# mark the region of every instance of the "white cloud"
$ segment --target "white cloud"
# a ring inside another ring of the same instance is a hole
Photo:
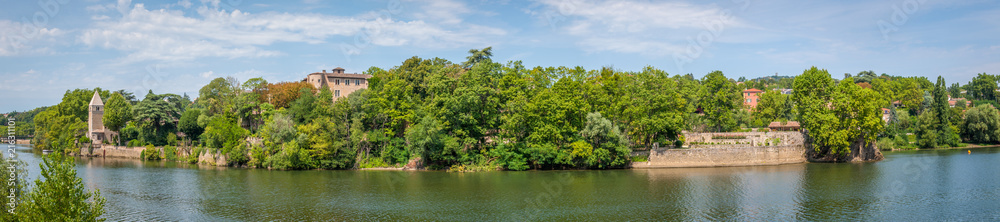
[[[570,35],[579,37],[578,43],[587,51],[606,51],[630,53],[639,53],[647,55],[667,55],[681,52],[686,44],[685,36],[696,36],[699,32],[707,29],[706,24],[722,24],[724,29],[729,29],[746,26],[743,22],[733,16],[730,11],[711,5],[704,6],[681,2],[619,1],[572,1],[544,0],[540,2],[547,7],[545,12],[528,12],[539,17],[549,24]],[[739,9],[738,4],[732,7]]]
[[[461,16],[471,13],[473,11],[467,7],[465,3],[452,0],[409,0],[416,3],[421,6],[422,11],[414,13],[414,15],[417,19],[431,21],[437,21],[446,24],[460,24],[463,20]]]
[[[57,38],[66,34],[66,32],[58,28],[53,28],[37,27],[33,25],[26,25],[22,23],[9,20],[0,20],[0,56],[37,55],[45,55],[54,53],[50,46],[54,44]]]
[[[189,8],[193,5],[192,4],[189,0],[182,0],[177,3],[177,4],[182,7],[185,8]]]
[[[483,36],[499,36],[507,34],[503,30],[484,26],[464,25],[447,29],[422,21],[399,21],[389,17],[379,17],[379,13],[369,13],[356,17],[346,17],[318,14],[300,13],[296,14],[267,12],[263,13],[252,13],[222,10],[205,6],[196,10],[199,17],[188,17],[181,11],[165,9],[149,10],[142,4],[137,4],[118,21],[97,21],[92,29],[84,30],[78,41],[86,45],[119,50],[131,53],[122,60],[126,63],[149,60],[172,61],[186,61],[201,57],[246,58],[257,58],[284,55],[279,51],[261,49],[276,42],[297,42],[311,44],[328,43],[328,38],[336,36],[350,37],[361,36],[370,37],[371,44],[379,46],[395,46],[408,45],[424,47],[449,47],[483,42]],[[211,1],[212,6],[218,1]]]
[[[209,78],[215,73],[212,71],[207,71],[209,72],[204,72],[199,75],[204,78]]]

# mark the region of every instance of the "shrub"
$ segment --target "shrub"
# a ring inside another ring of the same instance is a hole
[[[40,178],[35,180],[34,187],[24,198],[17,209],[21,212],[17,216],[22,217],[22,221],[103,221],[100,217],[104,212],[104,206],[106,199],[102,197],[99,190],[87,192],[81,178],[77,178],[74,159],[57,153],[43,156],[43,162],[40,166],[41,170]]]
[[[159,160],[161,159],[161,155],[160,151],[151,144],[150,144],[146,146],[146,148],[140,154],[141,158],[145,160]]]
[[[166,160],[171,161],[176,161],[178,160],[177,149],[176,147],[169,145],[163,147],[164,157]]]

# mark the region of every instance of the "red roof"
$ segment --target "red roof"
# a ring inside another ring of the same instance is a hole
[[[762,92],[764,91],[754,88],[749,89],[742,92],[746,93],[761,92]]]

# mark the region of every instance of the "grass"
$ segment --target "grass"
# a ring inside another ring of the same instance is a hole
[[[649,155],[641,155],[637,156],[632,156],[631,158],[632,162],[648,162],[649,157],[647,156]]]

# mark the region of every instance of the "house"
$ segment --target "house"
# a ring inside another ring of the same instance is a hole
[[[758,89],[752,88],[751,89],[745,90],[743,91],[744,103],[745,106],[748,107],[748,111],[753,109],[758,105],[760,94],[764,92],[763,91]]]
[[[351,93],[360,89],[366,89],[368,85],[368,80],[373,76],[364,74],[350,73],[345,73],[343,68],[337,67],[330,74],[324,69],[320,74],[320,72],[308,74],[308,76],[301,81],[310,83],[318,89],[327,88],[333,93],[333,99],[335,102],[338,98],[345,97]]]
[[[768,127],[771,131],[798,131],[800,130],[800,126],[799,122],[795,121],[789,121],[784,123],[780,122],[771,122]]]
[[[960,103],[958,102],[960,101],[964,101],[965,106],[963,107],[967,107],[971,106],[972,102],[964,99],[949,99],[948,103],[951,108],[957,107],[955,106]]]
[[[891,110],[886,108],[881,108],[882,116],[882,118],[884,122],[888,123],[891,117]]]
[[[791,95],[793,91],[792,89],[780,89],[781,93],[782,94],[787,95]]]

